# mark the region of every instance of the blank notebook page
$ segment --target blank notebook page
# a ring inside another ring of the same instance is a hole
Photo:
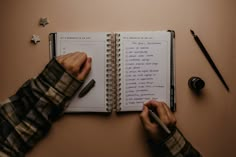
[[[56,51],[58,55],[61,55],[76,51],[85,52],[88,56],[92,58],[92,67],[90,72],[86,79],[85,83],[74,97],[69,103],[69,108],[65,111],[70,112],[84,112],[89,111],[102,112],[106,111],[106,98],[105,100],[106,92],[106,86],[105,82],[106,70],[105,72],[106,66],[106,57],[107,33],[103,32],[99,33],[73,32],[57,32],[57,40]],[[95,86],[90,90],[90,92],[83,97],[78,99],[78,94],[80,91],[91,79],[94,79],[96,82]]]

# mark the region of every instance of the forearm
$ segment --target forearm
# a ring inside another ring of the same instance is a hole
[[[201,157],[201,154],[187,141],[178,129],[176,129],[168,138],[161,143],[157,144],[150,143],[153,152],[156,156],[165,157],[180,157],[178,156],[185,157]]]
[[[10,156],[22,156],[38,142],[42,137],[46,135],[51,126],[52,122],[58,118],[62,115],[65,108],[65,103],[68,99],[72,97],[79,87],[81,86],[82,82],[77,80],[65,71],[63,67],[54,59],[48,64],[40,75],[36,78],[28,81],[18,90],[16,94],[11,97],[4,102],[0,104],[0,157],[2,152]]]

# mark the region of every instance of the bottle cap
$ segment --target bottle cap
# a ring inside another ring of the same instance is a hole
[[[189,87],[192,89],[196,91],[200,91],[205,85],[205,83],[201,78],[197,77],[191,77],[188,82]]]

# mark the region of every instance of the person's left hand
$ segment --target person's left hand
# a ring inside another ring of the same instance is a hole
[[[57,60],[66,70],[66,71],[74,76],[79,80],[84,80],[90,71],[91,69],[91,64],[92,60],[91,57],[87,57],[86,53],[82,52],[73,52],[75,53],[70,53],[65,55],[59,56],[58,55]]]

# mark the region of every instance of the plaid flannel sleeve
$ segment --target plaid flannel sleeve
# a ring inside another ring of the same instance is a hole
[[[23,156],[30,149],[43,137],[44,137],[49,130],[53,121],[54,121],[62,115],[65,108],[65,103],[68,99],[74,95],[74,94],[82,84],[83,82],[77,80],[72,76],[68,73],[65,70],[56,60],[57,59],[52,59],[41,73],[34,79],[29,80],[12,96],[0,104],[0,157],[5,156],[18,157]]]
[[[150,147],[151,145],[152,152],[154,156],[163,157],[202,157],[200,153],[186,140],[180,131],[176,128],[169,137],[168,137],[162,142],[158,144],[155,144],[151,141],[149,141]]]

